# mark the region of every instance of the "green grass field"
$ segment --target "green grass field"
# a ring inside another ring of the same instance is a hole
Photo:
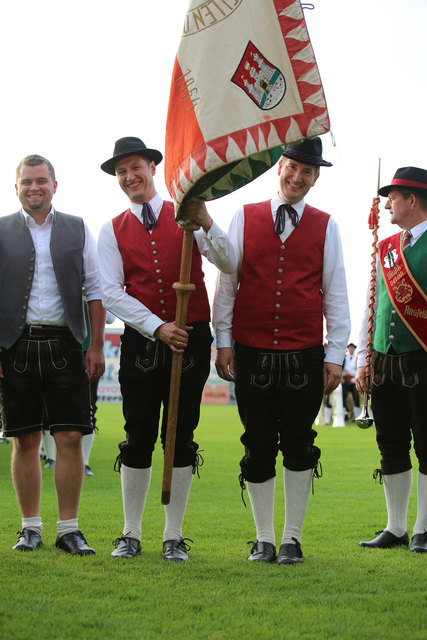
[[[72,557],[54,549],[57,513],[52,470],[43,470],[42,518],[44,547],[30,554],[12,551],[21,520],[10,477],[9,464],[11,445],[0,445],[1,540],[0,553],[1,596],[0,605],[0,638],[13,640],[42,639],[192,639],[257,640],[270,639],[303,640],[344,639],[425,640],[427,636],[426,601],[427,556],[403,549],[375,550],[358,548],[358,540],[369,539],[387,523],[383,487],[373,482],[372,473],[379,461],[373,429],[362,431],[353,424],[344,428],[320,427],[317,442],[322,450],[323,478],[315,482],[315,495],[311,495],[303,534],[304,564],[297,566],[262,565],[247,562],[250,548],[246,543],[256,537],[250,509],[243,506],[238,483],[241,428],[235,406],[204,406],[196,437],[206,459],[199,478],[195,477],[184,525],[184,535],[194,540],[188,563],[166,563],[162,557],[163,508],[161,502],[162,453],[156,450],[151,487],[143,520],[142,555],[130,560],[111,559],[112,540],[121,534],[123,524],[119,475],[112,470],[118,443],[123,437],[120,405],[101,405],[98,414],[99,432],[96,438],[90,462],[96,477],[85,479],[78,522],[97,555],[84,558]],[[280,462],[276,487],[276,537],[279,545],[283,526],[283,476]],[[410,536],[416,513],[416,489],[414,485],[409,508],[408,529]]]

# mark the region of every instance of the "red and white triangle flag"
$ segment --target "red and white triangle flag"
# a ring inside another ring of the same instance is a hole
[[[286,144],[325,133],[329,130],[329,119],[322,85],[306,25],[300,0],[190,0],[182,35],[173,70],[166,128],[165,155],[165,181],[177,211],[186,196],[198,196],[211,201],[245,185],[270,168],[279,158]]]

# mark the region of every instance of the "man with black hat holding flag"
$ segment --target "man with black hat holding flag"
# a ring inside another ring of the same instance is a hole
[[[245,454],[241,461],[241,487],[247,486],[258,536],[249,557],[250,561],[271,562],[276,560],[274,521],[275,463],[279,448],[283,455],[285,494],[285,523],[277,564],[293,564],[302,562],[301,535],[313,475],[318,476],[319,448],[314,445],[316,434],[312,427],[322,401],[322,397],[337,387],[341,380],[343,362],[350,329],[349,309],[341,243],[337,226],[328,214],[305,204],[304,197],[318,179],[320,166],[332,166],[322,158],[322,144],[319,137],[288,145],[279,163],[279,192],[277,198],[239,208],[231,223],[228,234],[237,254],[239,267],[236,274],[220,276],[215,297],[213,322],[217,338],[217,372],[225,380],[234,381],[240,417],[245,429],[241,440],[245,447]],[[323,348],[323,317],[327,322],[327,350]]]
[[[103,226],[99,238],[98,249],[103,305],[126,324],[122,339],[119,378],[123,400],[126,440],[119,445],[118,465],[120,470],[125,521],[122,536],[117,539],[113,557],[131,558],[141,551],[141,520],[150,483],[152,455],[157,438],[160,413],[163,404],[161,439],[165,444],[172,352],[183,352],[183,361],[170,503],[164,507],[166,520],[163,538],[163,557],[169,561],[186,561],[188,546],[182,536],[182,525],[193,476],[199,459],[193,433],[198,423],[202,392],[209,373],[212,336],[209,328],[210,310],[202,268],[202,254],[222,271],[231,272],[236,268],[235,255],[226,236],[210,217],[202,200],[193,199],[185,203],[182,218],[193,221],[202,228],[194,232],[191,281],[196,286],[189,299],[186,330],[178,328],[175,323],[176,294],[172,286],[179,278],[183,231],[175,224],[173,204],[162,199],[155,189],[154,176],[162,155],[158,150],[147,148],[140,138],[126,137],[116,141],[113,157],[100,166],[106,173],[117,176],[120,186],[130,200],[130,208]]]
[[[410,545],[407,530],[407,514],[412,482],[412,466],[410,456],[411,440],[413,436],[414,449],[419,465],[417,489],[418,503],[417,515],[409,551],[421,553],[427,552],[427,340],[427,170],[410,166],[397,169],[391,184],[378,190],[379,195],[387,197],[385,208],[390,211],[390,222],[399,226],[402,231],[380,242],[378,252],[378,284],[375,303],[375,324],[372,360],[372,371],[369,381],[366,377],[365,362],[369,310],[366,311],[360,337],[356,382],[359,392],[370,392],[378,445],[381,455],[381,476],[383,481],[388,515],[387,527],[372,540],[360,542],[360,547],[387,548]]]

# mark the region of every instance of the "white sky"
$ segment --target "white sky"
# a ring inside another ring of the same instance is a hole
[[[16,164],[28,153],[38,153],[52,160],[59,184],[54,201],[56,208],[85,218],[96,237],[102,224],[125,209],[128,204],[115,179],[102,172],[98,166],[112,155],[115,139],[130,135],[141,137],[148,146],[164,150],[165,125],[172,68],[188,4],[188,0],[128,0],[122,3],[109,0],[74,0],[68,4],[56,0],[25,0],[3,3],[0,31],[0,50],[2,87],[0,176],[1,216],[13,212],[20,207],[14,190]],[[339,224],[344,250],[352,316],[352,340],[356,342],[369,278],[371,235],[367,224],[372,198],[376,195],[378,158],[382,158],[381,185],[389,184],[397,167],[412,165],[427,168],[425,127],[427,99],[426,76],[427,47],[426,42],[427,0],[314,0],[314,11],[304,11],[326,96],[336,147],[332,145],[330,134],[323,136],[324,157],[335,165],[321,171],[321,177],[306,199],[310,204],[330,212]],[[225,228],[239,204],[271,198],[277,192],[277,176],[275,167],[252,184],[207,206],[221,227]],[[389,223],[382,198],[379,238],[398,230]],[[156,183],[160,195],[169,198],[163,179],[163,162],[158,168]],[[209,292],[214,293],[215,272],[209,268],[206,273]]]

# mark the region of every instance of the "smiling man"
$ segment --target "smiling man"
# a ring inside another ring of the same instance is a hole
[[[274,522],[275,463],[279,448],[283,453],[286,519],[277,562],[282,565],[302,562],[301,535],[313,474],[317,469],[320,451],[314,444],[316,433],[312,428],[324,394],[329,393],[339,385],[350,328],[349,310],[341,244],[337,226],[329,215],[306,204],[303,199],[319,178],[320,166],[332,166],[322,158],[322,144],[319,137],[288,145],[279,163],[279,192],[276,198],[240,208],[230,224],[229,237],[236,251],[239,267],[237,273],[230,275],[220,274],[214,302],[213,322],[217,338],[217,372],[225,380],[234,381],[239,412],[245,431],[241,439],[246,452],[240,463],[242,489],[246,480],[258,536],[248,560],[272,563],[276,558]],[[327,323],[327,348],[325,357],[323,346],[323,318]]]
[[[12,477],[22,516],[22,529],[14,549],[21,551],[32,551],[42,544],[42,524],[40,512],[41,478],[39,451],[42,429],[49,429],[54,438],[57,450],[55,477],[59,515],[56,547],[73,555],[92,555],[96,552],[89,547],[78,526],[78,509],[83,477],[82,435],[92,433],[93,427],[90,412],[89,381],[98,380],[104,370],[103,342],[104,338],[105,312],[101,305],[97,269],[95,242],[82,218],[55,211],[51,201],[57,189],[54,168],[48,160],[37,154],[23,158],[16,171],[16,192],[21,204],[20,212],[0,218],[0,300],[0,398],[4,435],[13,437]],[[81,344],[86,334],[83,307],[83,292],[88,301],[91,336],[91,344],[84,358]]]
[[[141,521],[151,478],[152,455],[158,435],[161,407],[161,442],[165,443],[172,352],[184,352],[170,503],[165,506],[165,526],[163,536],[163,555],[166,561],[178,562],[188,560],[186,541],[182,537],[182,526],[193,477],[198,461],[198,445],[193,438],[198,423],[202,391],[210,370],[211,331],[209,326],[210,310],[202,268],[202,254],[222,271],[231,272],[236,268],[235,255],[226,236],[210,217],[203,202],[198,198],[186,203],[183,216],[201,226],[194,234],[191,281],[196,286],[189,299],[186,331],[175,326],[176,295],[172,286],[179,278],[183,231],[175,224],[173,204],[162,199],[155,189],[154,176],[163,156],[158,150],[148,148],[138,137],[126,137],[116,141],[113,157],[100,166],[106,173],[116,176],[120,186],[129,199],[131,207],[102,227],[98,248],[102,290],[104,306],[125,323],[125,329],[122,337],[119,378],[123,400],[126,440],[119,444],[118,464],[120,469],[124,514],[123,534],[117,539],[113,557],[130,558],[141,552]]]
[[[372,361],[372,375],[367,379],[365,365],[369,306],[366,310],[360,336],[356,382],[359,392],[371,392],[378,446],[381,454],[381,471],[386,499],[388,518],[387,527],[372,540],[359,542],[360,546],[371,548],[388,548],[408,545],[407,521],[408,507],[412,483],[411,443],[412,437],[419,467],[417,487],[418,493],[418,509],[410,546],[412,552],[427,553],[427,431],[426,427],[427,405],[427,170],[410,166],[397,169],[391,184],[381,188],[378,193],[388,198],[384,208],[389,211],[392,224],[396,224],[402,231],[380,242],[378,252],[378,285],[375,306],[375,326]]]

